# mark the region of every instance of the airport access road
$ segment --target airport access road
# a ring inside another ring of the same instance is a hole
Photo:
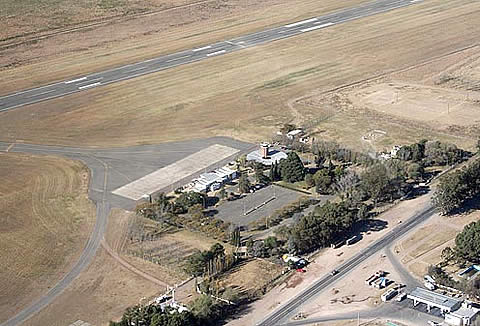
[[[391,245],[396,239],[402,236],[432,216],[435,212],[434,206],[429,205],[425,209],[413,216],[378,240],[341,265],[336,268],[337,272],[335,275],[328,274],[317,281],[312,285],[278,308],[257,325],[260,326],[271,326],[280,325],[287,321],[301,306],[313,298],[318,294],[331,286],[336,282],[348,274],[364,261],[376,253]]]
[[[175,53],[154,58],[140,62],[86,75],[73,77],[67,80],[39,87],[21,91],[0,97],[0,112],[43,101],[64,96],[75,93],[153,73],[186,64],[227,54],[247,48],[309,32],[313,32],[339,24],[405,7],[421,2],[423,0],[378,0],[355,7],[342,10],[325,15],[291,23],[281,26],[223,41]]]

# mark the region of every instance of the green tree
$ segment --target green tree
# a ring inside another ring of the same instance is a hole
[[[218,257],[225,256],[225,250],[223,246],[219,243],[215,243],[215,244],[211,246],[210,251],[212,253],[213,257]]]
[[[455,241],[457,254],[468,261],[474,263],[480,262],[480,221],[476,221],[478,222],[473,222],[464,227],[464,230],[456,236]]]
[[[303,181],[305,174],[305,169],[303,164],[299,156],[293,151],[288,153],[287,158],[281,161],[280,165],[281,167],[281,176],[284,181],[293,183],[294,182]]]
[[[326,169],[321,169],[315,173],[313,177],[315,184],[317,193],[322,194],[328,194],[330,185],[333,183],[332,178],[328,170]]]
[[[423,166],[417,163],[413,163],[408,166],[407,173],[409,178],[417,180],[422,178],[424,173],[424,169]]]
[[[269,181],[269,177],[267,177],[264,173],[264,168],[262,164],[256,163],[254,166],[255,176],[256,182],[259,183],[268,183]]]
[[[239,191],[242,193],[248,193],[250,190],[251,185],[247,175],[245,174],[247,173],[242,173],[239,178],[238,187],[239,185]]]
[[[192,312],[200,321],[202,325],[208,325],[214,321],[219,317],[219,307],[215,303],[212,298],[206,295],[201,295],[196,299],[194,300],[190,306]]]
[[[176,199],[175,204],[178,213],[182,213],[186,212],[189,208],[195,205],[199,204],[203,205],[205,199],[204,195],[201,194],[196,192],[191,191],[189,192],[185,192],[183,193]]]
[[[307,188],[311,188],[311,187],[315,186],[315,181],[312,175],[313,174],[306,174],[305,177],[305,181]]]

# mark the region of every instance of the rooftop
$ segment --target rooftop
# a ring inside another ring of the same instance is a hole
[[[464,318],[468,318],[472,319],[478,313],[478,309],[464,307],[462,306],[461,308],[450,313],[452,315]]]
[[[433,306],[441,307],[445,307],[450,309],[454,309],[463,301],[458,299],[444,295],[431,291],[418,287],[409,294],[409,298],[415,297],[417,299],[421,301],[430,303]]]
[[[273,149],[275,150],[269,150],[269,154],[267,158],[263,158],[262,154],[260,150],[256,150],[252,152],[247,155],[247,160],[250,161],[254,160],[255,161],[261,163],[265,165],[271,165],[276,162],[277,163],[282,159],[283,159],[287,158],[287,154],[281,151]]]

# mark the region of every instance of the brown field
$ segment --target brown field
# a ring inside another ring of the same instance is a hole
[[[2,268],[0,274],[0,321],[4,321],[45,292],[61,278],[77,259],[86,241],[95,219],[95,208],[86,196],[89,179],[88,171],[83,164],[65,159],[41,156],[24,155],[12,153],[2,153],[0,157],[0,226],[0,247]]]
[[[423,125],[401,123],[387,116],[376,119],[366,113],[333,111],[334,115],[325,114],[323,107],[313,106],[298,109],[289,102],[305,95],[391,71],[416,65],[475,43],[480,27],[476,22],[480,9],[479,3],[462,0],[446,1],[432,0],[415,6],[341,25],[281,41],[128,81],[1,114],[0,132],[5,140],[97,146],[114,146],[201,137],[221,134],[248,140],[259,140],[270,136],[277,126],[294,119],[300,112],[305,120],[319,119],[318,131],[324,138],[334,138],[354,146],[372,146],[361,141],[361,137],[373,129],[387,129],[388,133],[379,145],[388,146],[405,137],[404,142],[424,137],[451,138],[450,134],[426,130]],[[106,49],[99,49],[48,60],[48,65],[34,64],[0,73],[21,87],[91,69],[95,70],[107,60],[113,64],[136,59],[157,47],[154,42],[148,49],[131,48],[113,51],[105,60],[98,57]],[[473,142],[471,137],[457,136],[451,140],[469,147]],[[267,16],[286,17],[285,7],[280,5]],[[420,67],[417,74],[428,75],[436,71],[435,61],[430,68]],[[166,38],[164,48],[174,49],[176,42]],[[12,87],[12,82],[2,82],[1,87],[6,91]],[[459,60],[451,56],[447,69]],[[25,74],[35,77],[25,81]],[[474,48],[470,52],[477,53],[478,49]],[[242,28],[235,28],[239,34]],[[117,48],[126,44],[118,43]],[[188,26],[183,33],[188,34]]]
[[[221,277],[220,282],[222,286],[234,288],[241,293],[253,293],[258,290],[262,290],[272,279],[280,274],[282,270],[282,266],[258,259],[254,259],[243,263],[235,267],[228,273]]]
[[[166,290],[158,286],[142,277],[135,274],[121,266],[101,248],[90,266],[53,302],[40,312],[23,324],[27,326],[51,325],[66,326],[78,320],[82,320],[90,323],[95,326],[106,326],[110,320],[116,320],[120,318],[126,308],[138,304],[143,297],[149,298]]]
[[[396,244],[395,250],[399,255],[401,262],[415,275],[420,278],[427,272],[428,266],[437,264],[442,261],[441,254],[442,250],[447,246],[454,247],[456,235],[463,230],[463,227],[473,221],[477,221],[480,217],[480,211],[473,211],[467,214],[457,215],[450,217],[436,215],[429,220],[425,226],[413,232]],[[451,269],[451,266],[446,269]]]

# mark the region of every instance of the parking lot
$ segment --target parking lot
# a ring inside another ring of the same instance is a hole
[[[239,226],[246,226],[250,223],[263,217],[270,216],[274,211],[283,207],[295,201],[303,195],[302,193],[292,190],[276,186],[268,186],[266,187],[246,195],[242,198],[235,200],[226,202],[217,207],[218,212],[215,216],[216,218],[233,223]],[[252,211],[245,216],[244,213],[260,205],[265,202],[267,203],[258,209]],[[271,200],[274,197],[275,195],[275,199]]]

